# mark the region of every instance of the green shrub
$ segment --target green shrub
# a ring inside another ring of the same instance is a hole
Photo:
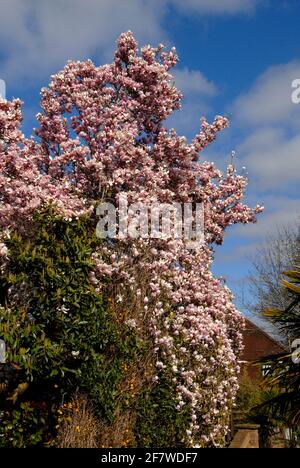
[[[135,429],[136,442],[138,447],[155,447],[159,448],[176,447],[184,447],[183,441],[186,437],[186,431],[188,427],[189,418],[188,411],[183,409],[179,412],[176,408],[178,403],[176,400],[176,393],[170,378],[166,371],[164,375],[160,380],[159,383],[144,389],[139,396],[137,406],[137,419]]]
[[[9,252],[9,258],[0,278],[2,305],[0,316],[0,337],[5,341],[7,354],[6,366],[9,370],[1,381],[0,406],[0,443],[5,446],[30,446],[45,443],[55,431],[56,422],[54,414],[61,401],[68,401],[78,389],[86,393],[94,404],[99,418],[110,420],[113,416],[118,384],[122,377],[121,363],[129,361],[135,357],[135,336],[126,326],[117,324],[109,307],[107,300],[96,291],[89,277],[93,269],[92,253],[99,245],[99,239],[95,236],[93,226],[88,219],[69,221],[54,216],[51,208],[47,208],[43,212],[36,214],[30,239],[13,231],[5,242]],[[44,408],[40,420],[40,407]]]

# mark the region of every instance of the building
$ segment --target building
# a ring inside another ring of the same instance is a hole
[[[261,378],[268,372],[267,366],[258,364],[252,365],[253,362],[271,355],[277,355],[285,352],[286,350],[283,344],[280,343],[248,319],[246,319],[246,325],[243,334],[244,348],[241,359],[243,364],[247,367],[248,374],[251,378],[256,380]]]

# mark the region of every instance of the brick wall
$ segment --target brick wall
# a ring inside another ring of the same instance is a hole
[[[253,361],[266,357],[270,355],[274,355],[279,354],[285,351],[284,345],[282,345],[266,333],[253,323],[250,320],[246,319],[246,326],[243,332],[244,349],[242,354],[241,359],[244,363],[247,362],[248,364],[243,364],[246,365],[248,374],[254,379],[261,378],[261,366],[254,366],[248,365]]]

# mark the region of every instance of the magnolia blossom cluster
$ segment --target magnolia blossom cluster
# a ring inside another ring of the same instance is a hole
[[[39,126],[29,140],[20,133],[21,113],[19,100],[0,102],[0,222],[4,229],[10,226],[20,228],[31,222],[33,211],[49,201],[67,218],[91,211],[100,200],[117,204],[120,196],[126,194],[129,202],[142,202],[150,208],[153,203],[202,203],[204,207],[206,246],[197,251],[190,250],[183,239],[148,239],[107,242],[100,251],[94,253],[95,270],[89,278],[100,293],[108,276],[116,294],[116,301],[128,326],[141,330],[146,323],[153,340],[153,351],[156,361],[156,380],[165,372],[171,373],[177,397],[177,410],[189,409],[189,421],[184,442],[192,446],[221,445],[227,430],[231,406],[237,389],[238,357],[241,347],[242,318],[233,305],[230,290],[211,274],[212,245],[223,241],[224,231],[230,224],[254,222],[256,214],[262,211],[260,205],[251,210],[242,200],[247,182],[230,164],[225,175],[210,162],[201,161],[201,151],[214,141],[218,133],[229,125],[226,118],[217,116],[211,124],[202,118],[200,131],[190,143],[173,130],[167,130],[164,123],[174,110],[180,109],[181,93],[176,89],[170,70],[178,61],[175,49],[166,52],[162,44],[156,48],[145,46],[139,51],[133,35],[129,32],[121,35],[112,64],[97,67],[89,60],[85,62],[68,62],[64,69],[52,77],[50,85],[41,91],[41,112],[37,116]]]
[[[58,211],[66,216],[71,217],[76,211],[77,215],[86,211],[86,207],[81,199],[72,195],[65,181],[56,182],[46,171],[42,164],[44,149],[32,138],[26,139],[20,129],[22,119],[21,102],[18,98],[10,102],[0,98],[0,225],[5,231],[9,226],[20,229],[29,228],[32,216],[35,210],[44,204],[55,203]]]

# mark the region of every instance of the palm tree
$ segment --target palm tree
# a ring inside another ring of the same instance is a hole
[[[283,276],[281,283],[289,298],[289,305],[284,309],[269,308],[264,310],[264,315],[272,320],[274,324],[278,326],[287,339],[289,347],[289,352],[284,353],[264,359],[263,362],[270,365],[270,369],[266,378],[268,385],[279,390],[278,394],[266,402],[264,406],[272,417],[277,416],[281,417],[284,422],[295,431],[299,433],[300,427],[300,349],[293,351],[294,345],[297,344],[296,339],[300,339],[300,259],[293,270],[283,272]]]

